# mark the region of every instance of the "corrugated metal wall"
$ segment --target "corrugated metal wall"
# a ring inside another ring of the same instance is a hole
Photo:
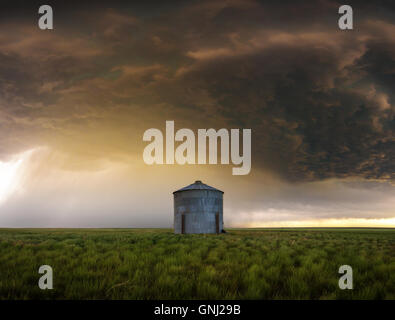
[[[221,232],[223,227],[223,193],[219,191],[207,190],[188,190],[174,193],[174,233],[182,233],[183,229],[185,233],[216,233],[217,231],[216,224],[219,226],[218,231]],[[182,225],[182,215],[184,215],[184,229]],[[216,215],[218,215],[218,223],[216,223]]]

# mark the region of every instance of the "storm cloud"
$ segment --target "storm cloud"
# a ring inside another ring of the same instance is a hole
[[[0,24],[0,161],[7,161],[15,154],[39,147],[45,147],[62,156],[62,161],[50,163],[71,173],[102,170],[104,161],[142,167],[143,131],[155,127],[163,128],[166,120],[174,120],[177,128],[252,128],[252,169],[250,179],[253,190],[263,183],[258,176],[261,172],[275,178],[283,187],[283,191],[272,198],[260,195],[247,203],[240,201],[228,207],[235,212],[267,210],[275,207],[290,211],[296,201],[301,209],[317,200],[317,207],[332,207],[320,197],[309,198],[303,191],[310,190],[309,184],[339,188],[334,179],[347,189],[350,199],[355,195],[348,181],[357,181],[358,187],[367,191],[369,183],[382,185],[384,189],[375,193],[390,197],[395,179],[395,34],[395,7],[391,1],[368,2],[350,1],[354,11],[354,31],[341,31],[337,25],[339,2],[326,0],[297,4],[293,1],[230,1],[148,2],[144,5],[125,2],[53,2],[55,30],[42,31],[37,26],[38,3],[13,1],[3,7]],[[383,217],[389,217],[390,207],[385,207]]]

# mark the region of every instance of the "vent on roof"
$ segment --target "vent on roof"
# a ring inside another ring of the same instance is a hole
[[[213,187],[209,186],[205,184],[200,180],[196,180],[194,183],[178,190],[174,191],[173,193],[190,190],[205,190],[218,191],[223,193],[224,192]]]

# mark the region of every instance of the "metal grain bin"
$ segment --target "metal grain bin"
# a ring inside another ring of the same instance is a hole
[[[174,233],[179,234],[188,234],[221,233],[223,230],[223,194],[224,192],[205,184],[198,180],[194,183],[188,186],[173,192],[174,198]]]

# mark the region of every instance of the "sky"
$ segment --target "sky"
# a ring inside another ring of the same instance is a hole
[[[325,0],[307,2],[234,0],[224,1],[145,1],[141,3],[126,1],[45,1],[53,8],[54,30],[38,29],[38,1],[5,1],[0,12],[0,227],[173,227],[173,191],[199,180],[224,192],[224,227],[395,227],[395,26],[395,5],[390,1],[347,1],[353,8],[354,30],[339,30],[338,23],[340,2]],[[174,121],[176,129],[251,129],[252,165],[249,175],[232,175],[232,165],[148,165],[143,161],[144,131],[156,127],[164,132],[166,119]]]

